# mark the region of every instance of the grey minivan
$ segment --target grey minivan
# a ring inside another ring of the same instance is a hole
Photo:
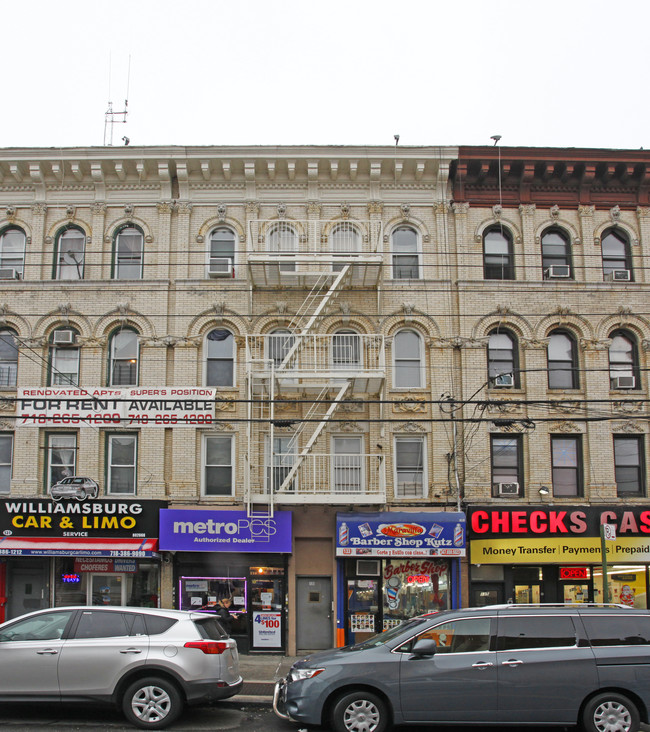
[[[286,677],[276,684],[273,707],[278,716],[305,725],[331,724],[335,732],[382,732],[393,724],[456,723],[514,725],[582,725],[587,732],[636,732],[641,721],[647,722],[650,705],[650,612],[619,605],[506,605],[446,611],[415,617],[358,645],[314,653],[295,663]]]

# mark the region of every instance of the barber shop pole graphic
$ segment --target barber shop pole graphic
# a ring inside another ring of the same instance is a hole
[[[385,585],[385,589],[388,607],[392,610],[398,609],[400,603],[399,592],[401,585],[401,581],[399,577],[394,575],[388,579]]]
[[[343,546],[347,546],[349,543],[349,528],[345,522],[340,525],[339,530],[339,545]]]

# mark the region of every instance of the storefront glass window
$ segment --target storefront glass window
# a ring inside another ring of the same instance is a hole
[[[231,598],[230,614],[233,618],[232,633],[245,632],[245,624],[243,624],[247,603],[247,583],[245,577],[186,577],[180,577],[179,593],[181,610],[209,612],[216,613],[218,608],[218,603],[225,598]]]
[[[404,619],[425,613],[450,608],[448,562],[428,560],[385,560],[383,570],[383,604],[384,630],[394,626]]]
[[[54,603],[56,607],[75,605],[111,605],[141,607],[158,607],[160,579],[159,563],[152,561],[125,559],[67,557],[56,557],[55,562]]]
[[[625,605],[630,607],[647,608],[646,577],[646,567],[642,565],[608,565],[607,569],[608,577],[609,602]],[[596,565],[593,569],[594,589],[594,602],[603,602],[602,567]]]

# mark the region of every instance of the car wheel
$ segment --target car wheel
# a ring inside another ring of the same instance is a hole
[[[61,495],[52,495],[51,493],[51,497],[53,501],[59,501],[63,498],[62,497]]]
[[[182,712],[183,702],[180,692],[174,684],[164,679],[156,677],[145,677],[130,685],[123,696],[122,703],[122,710],[128,721],[141,729],[161,729],[167,726],[177,719]]]
[[[340,697],[336,702],[332,711],[332,721],[333,729],[337,732],[382,732],[387,729],[389,722],[387,704],[373,693],[364,691],[356,691]]]
[[[82,501],[86,499],[88,494],[87,495],[87,490],[84,488],[77,493],[76,498],[78,501]]]
[[[584,708],[582,719],[585,732],[635,732],[639,731],[640,719],[637,708],[629,699],[622,695],[614,693],[602,693],[591,699]]]

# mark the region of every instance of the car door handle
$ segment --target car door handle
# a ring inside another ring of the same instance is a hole
[[[511,660],[504,661],[503,660],[502,665],[509,666],[513,666],[522,665],[524,661],[520,660],[510,659]]]
[[[120,652],[122,654],[139,654],[143,651],[142,650],[137,648],[128,648],[124,649],[121,649]]]
[[[484,669],[488,668],[493,666],[493,664],[489,662],[477,662],[472,665],[473,668]]]
[[[37,653],[39,655],[54,655],[58,654],[58,650],[50,648],[46,648],[48,649],[38,650]]]

